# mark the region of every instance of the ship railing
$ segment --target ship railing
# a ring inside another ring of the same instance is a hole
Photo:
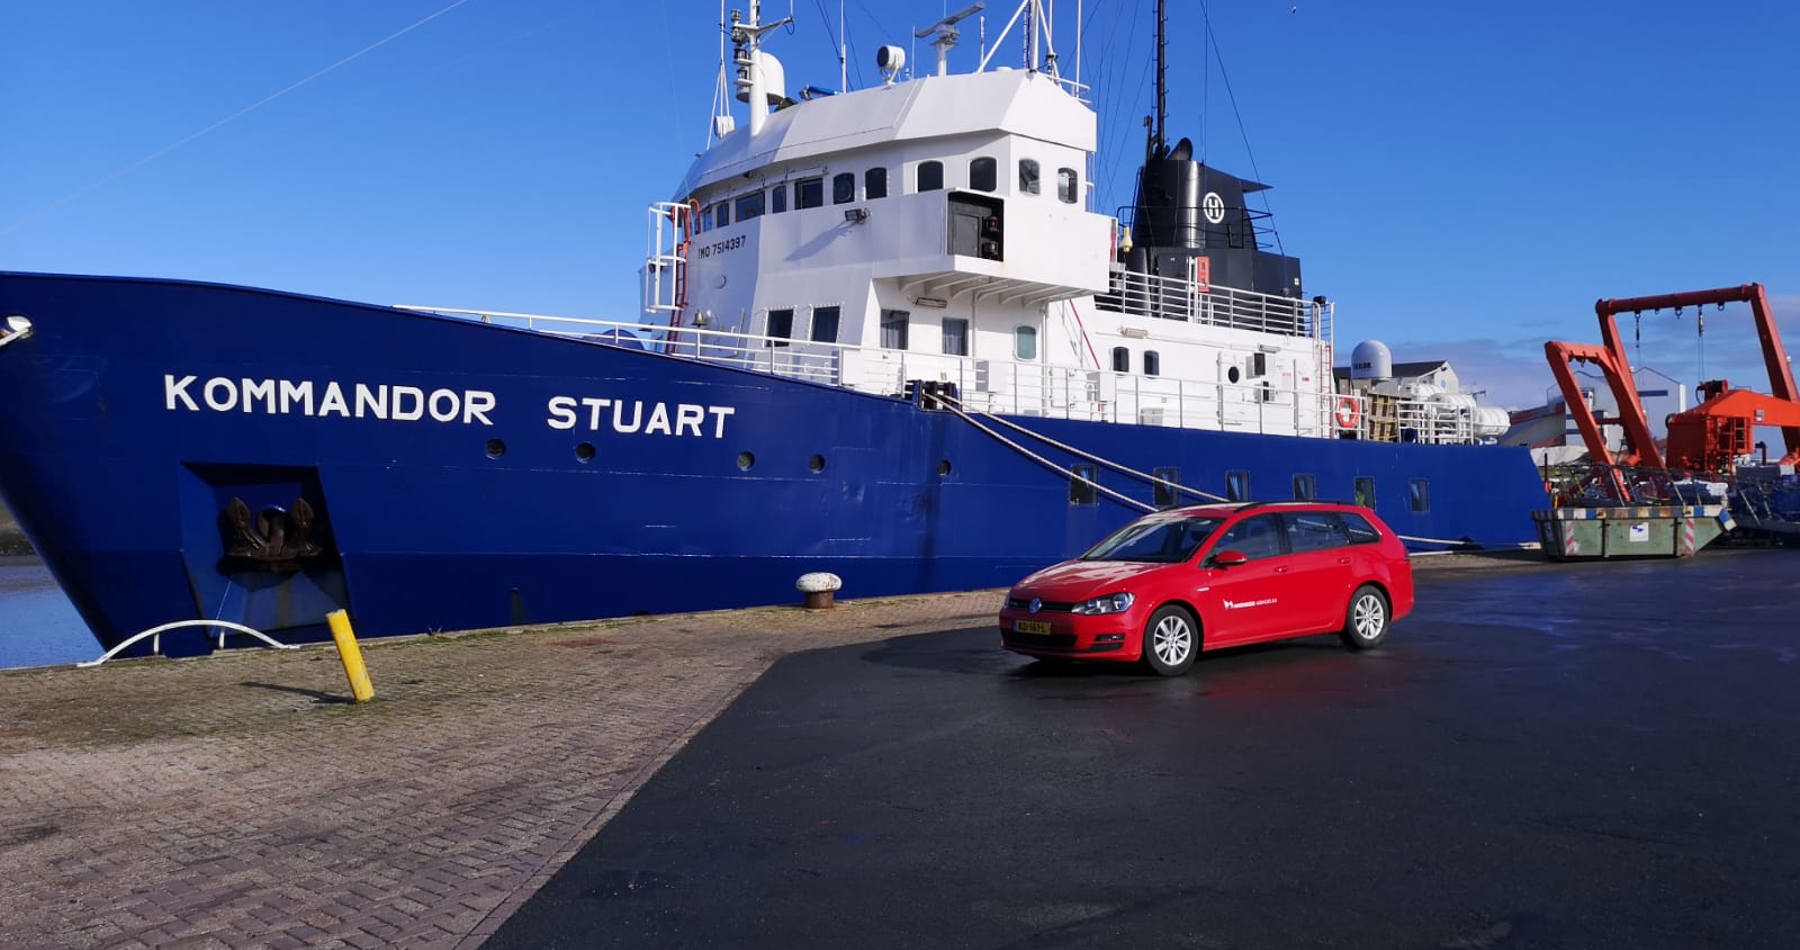
[[[867,391],[899,393],[907,380],[919,379],[956,384],[965,409],[995,414],[1316,437],[1332,435],[1334,395],[1316,390],[1276,388],[1271,382],[1231,383],[1052,366],[1031,362],[971,358],[893,350],[863,350],[850,363],[859,371],[852,384]]]
[[[1005,359],[989,359],[793,339],[699,327],[672,327],[585,318],[451,308],[406,306],[399,309],[451,316],[853,389],[887,396],[903,396],[911,380],[954,383],[967,409],[998,414],[1271,434],[1449,443],[1477,441],[1468,416],[1410,400],[1396,401],[1397,430],[1386,436],[1372,434],[1367,396],[1341,395],[1326,390],[1277,387],[1270,379],[1237,383],[1113,372]]]
[[[1288,336],[1307,337],[1330,342],[1332,304],[1209,284],[1204,286],[1183,276],[1164,276],[1117,269],[1110,274],[1109,291],[1096,296],[1096,306],[1101,310]]]
[[[837,385],[843,382],[844,351],[859,349],[845,344],[814,342],[697,327],[673,327],[586,318],[450,308],[401,305],[397,309],[470,319],[492,325],[509,326],[553,335],[737,367],[784,377]]]
[[[1139,206],[1127,205],[1115,209],[1115,218],[1128,228],[1139,244],[1151,243],[1160,246],[1177,246],[1194,248],[1241,249],[1249,246],[1258,250],[1279,249],[1280,239],[1270,211],[1240,206],[1225,206],[1219,209],[1222,214],[1220,223],[1200,222],[1201,208],[1174,203],[1146,204],[1141,210],[1163,213],[1170,233],[1160,233],[1157,228],[1140,226]],[[1192,215],[1195,223],[1183,224],[1181,219],[1184,213]]]

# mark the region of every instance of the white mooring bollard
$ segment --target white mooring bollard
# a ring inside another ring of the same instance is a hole
[[[796,583],[796,589],[805,595],[804,606],[809,609],[822,609],[834,607],[834,592],[840,589],[842,585],[841,578],[834,574],[825,572],[813,572],[801,576]]]

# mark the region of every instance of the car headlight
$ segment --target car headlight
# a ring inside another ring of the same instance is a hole
[[[1080,615],[1095,615],[1121,613],[1129,609],[1136,598],[1129,592],[1121,592],[1087,600],[1073,607],[1071,612]]]

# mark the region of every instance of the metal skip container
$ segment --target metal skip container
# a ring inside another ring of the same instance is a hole
[[[1567,507],[1535,511],[1533,517],[1544,553],[1554,561],[1633,557],[1689,557],[1736,526],[1728,509],[1722,505],[1680,506]]]

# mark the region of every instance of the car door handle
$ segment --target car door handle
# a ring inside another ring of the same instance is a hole
[[[1337,557],[1337,563],[1341,565],[1351,563],[1351,558],[1347,557]]]
[[[1288,567],[1284,566],[1278,566],[1274,568],[1274,573],[1285,573],[1288,571]]]

